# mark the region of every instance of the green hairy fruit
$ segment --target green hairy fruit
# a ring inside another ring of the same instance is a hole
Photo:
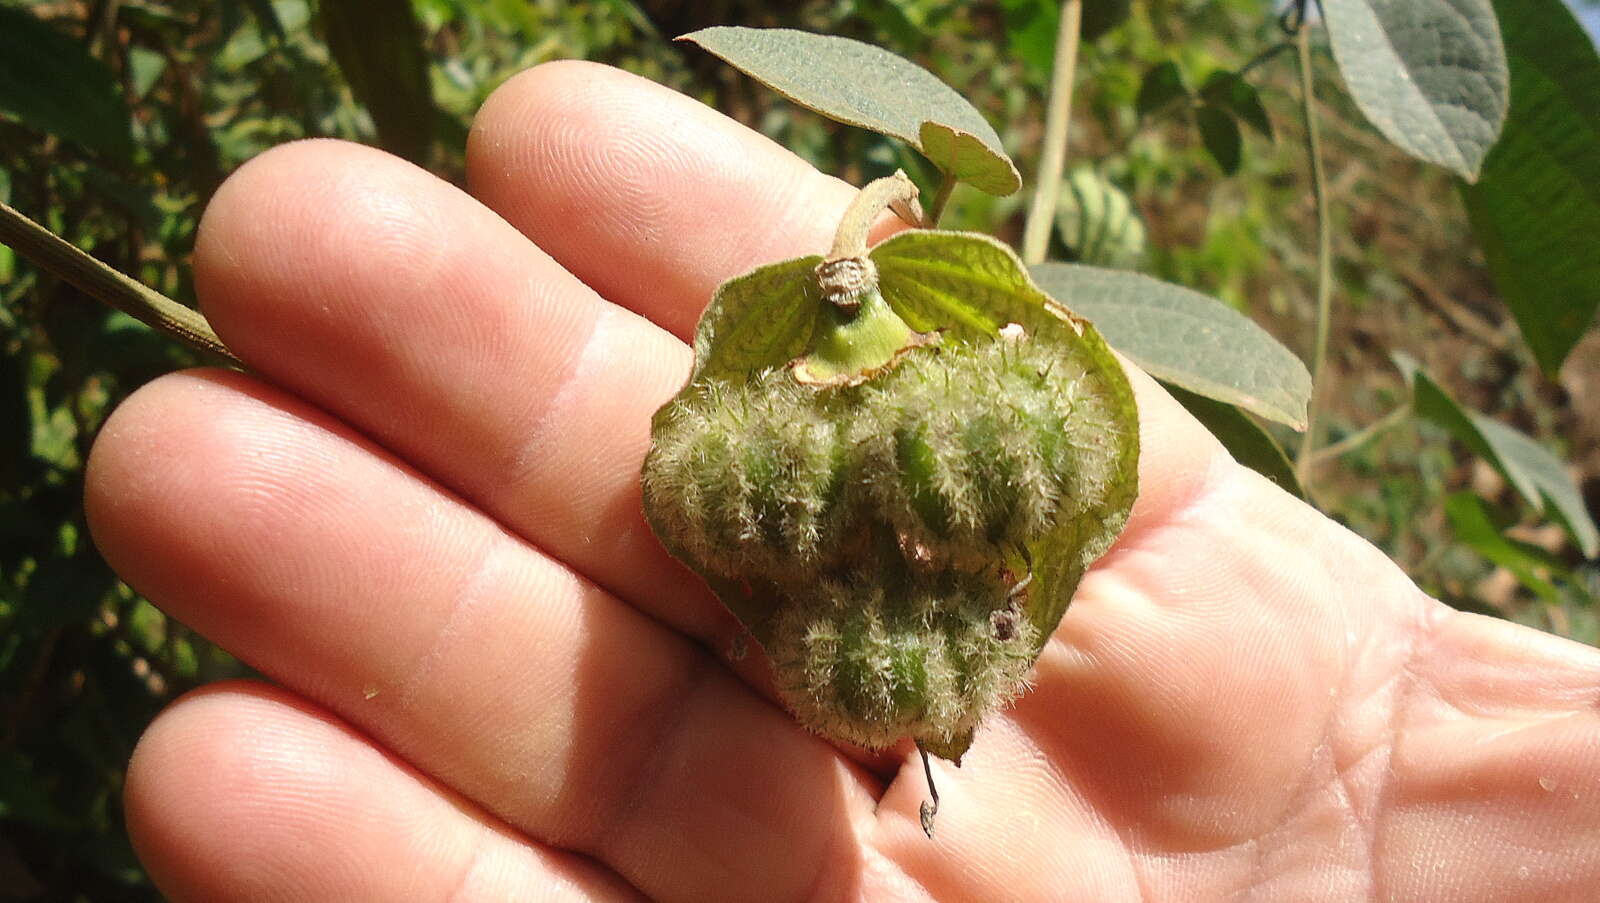
[[[1095,394],[1075,391],[1086,379],[1084,363],[1060,346],[1025,338],[996,338],[988,342],[917,348],[886,373],[857,385],[804,386],[778,367],[754,375],[744,384],[706,383],[691,388],[666,412],[645,471],[646,503],[658,531],[675,537],[686,560],[702,573],[729,582],[754,581],[782,599],[768,651],[779,665],[780,690],[800,719],[820,732],[866,746],[885,746],[906,735],[943,746],[970,730],[983,715],[1015,696],[1032,661],[1032,624],[1022,624],[1016,598],[1026,592],[1025,543],[1062,523],[1102,516],[1096,504],[1116,477],[1118,463],[1105,437],[1116,431],[1116,413]]]
[[[917,349],[889,372],[859,385],[813,386],[799,384],[783,369],[761,371],[744,384],[706,383],[692,386],[666,413],[646,469],[645,495],[658,527],[673,536],[699,570],[729,579],[820,579],[871,554],[862,542],[885,529],[928,567],[982,570],[1062,519],[1081,516],[1114,477],[1114,459],[1092,453],[1115,424],[1115,414],[1097,397],[1072,391],[1084,381],[1083,363],[1059,347],[1027,339],[997,339],[988,343]]]
[[[667,549],[701,575],[768,653],[783,702],[803,725],[827,738],[882,749],[910,736],[923,751],[959,761],[982,719],[1024,693],[1032,666],[1089,564],[1116,539],[1136,493],[1137,419],[1127,379],[1094,328],[1039,292],[1009,249],[985,236],[909,231],[866,251],[865,226],[882,207],[915,198],[901,176],[869,185],[842,227],[832,255],[774,263],[723,284],[697,328],[695,371],[682,391],[657,413],[642,482],[646,515]],[[915,206],[894,208],[909,220],[921,217]]]

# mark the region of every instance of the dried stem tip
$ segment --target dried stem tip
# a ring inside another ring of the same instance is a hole
[[[884,208],[891,209],[904,220],[914,226],[923,226],[923,214],[917,199],[919,193],[916,186],[903,170],[897,170],[893,175],[875,180],[865,186],[847,209],[841,220],[828,260],[833,261],[849,258],[865,258],[868,250],[867,239],[871,228]]]

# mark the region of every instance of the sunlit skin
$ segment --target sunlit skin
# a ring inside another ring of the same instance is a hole
[[[692,575],[665,555],[642,521],[637,481],[653,411],[681,385],[691,362],[684,340],[717,283],[761,263],[824,250],[853,189],[699,103],[611,68],[559,62],[519,75],[490,98],[470,136],[470,194],[375,150],[333,142],[296,143],[261,156],[224,184],[205,216],[194,260],[203,309],[251,372],[193,371],[161,378],[126,401],[103,430],[91,459],[87,503],[96,541],[129,583],[272,679],[212,687],[179,700],[147,732],[128,771],[127,818],[140,857],[172,900],[1193,901],[1227,900],[1592,901],[1600,884],[1600,651],[1506,623],[1453,611],[1424,595],[1382,553],[1237,464],[1149,378],[1132,372],[1142,408],[1142,492],[1123,538],[1091,572],[1037,666],[1032,694],[984,725],[961,768],[934,762],[943,802],[934,841],[918,825],[926,784],[911,746],[873,755],[809,737],[773,702],[760,650],[727,665],[736,625]]]

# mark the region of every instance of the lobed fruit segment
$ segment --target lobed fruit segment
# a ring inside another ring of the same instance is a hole
[[[1069,346],[1022,336],[912,348],[888,369],[857,385],[805,385],[784,368],[762,370],[742,382],[712,380],[689,386],[659,418],[643,479],[647,510],[659,535],[670,537],[676,554],[709,579],[775,594],[770,622],[751,626],[774,660],[782,694],[799,719],[822,734],[876,748],[908,735],[942,746],[972,729],[983,716],[1020,693],[1041,638],[1021,609],[1027,586],[1026,544],[1062,524],[1097,514],[1117,478],[1120,419],[1110,403],[1089,388],[1094,378]]]
[[[1007,703],[1022,691],[1037,648],[1033,628],[1019,613],[1017,598],[1003,576],[956,573],[932,578],[876,585],[869,576],[827,581],[800,595],[778,615],[770,645],[780,692],[799,720],[826,736],[842,738],[866,747],[885,747],[908,735],[941,745],[973,730],[983,715]]]

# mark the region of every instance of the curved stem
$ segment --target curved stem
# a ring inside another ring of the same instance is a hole
[[[919,814],[921,825],[927,837],[931,840],[934,835],[934,820],[939,808],[939,794],[935,784],[928,751],[919,740],[916,746],[921,757],[931,801],[924,801],[919,808]]]
[[[1290,49],[1295,45],[1291,42],[1286,40],[1274,44],[1257,54],[1237,70],[1236,75],[1241,79],[1259,67],[1270,61],[1279,54]]]
[[[868,251],[868,234],[884,208],[894,209],[897,215],[916,227],[922,225],[924,217],[917,202],[918,188],[902,170],[897,170],[893,175],[875,180],[863,187],[842,216],[829,257],[830,260],[865,257]]]
[[[1051,227],[1054,221],[1060,183],[1065,161],[1073,88],[1080,35],[1082,0],[1066,0],[1061,9],[1059,30],[1057,35],[1043,147],[1034,198],[1026,220],[1021,255],[1025,263],[1031,265],[1042,263],[1046,257]]]
[[[1300,80],[1306,129],[1306,147],[1311,166],[1317,225],[1316,323],[1311,365],[1312,393],[1308,407],[1306,427],[1296,459],[1296,475],[1303,489],[1310,493],[1309,480],[1316,445],[1320,403],[1331,323],[1332,257],[1331,214],[1321,150],[1320,131],[1315,106],[1311,27],[1302,13],[1296,40],[1299,58]]]
[[[7,244],[36,265],[75,286],[89,295],[196,349],[217,355],[242,367],[242,362],[224,345],[201,314],[163,295],[96,259],[4,203],[0,203],[0,243]]]
[[[954,188],[958,181],[955,176],[948,173],[944,173],[933,200],[926,210],[923,224],[924,228],[932,229],[936,227],[946,207]]]
[[[1317,449],[1309,456],[1309,466],[1315,466],[1357,449],[1371,441],[1385,431],[1401,423],[1414,412],[1412,404],[1409,400],[1402,403],[1380,419],[1332,444]]]

